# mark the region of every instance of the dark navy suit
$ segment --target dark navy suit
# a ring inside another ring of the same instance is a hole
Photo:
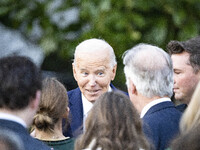
[[[0,127],[1,129],[5,129],[9,130],[13,132],[18,136],[20,137],[24,145],[25,150],[50,150],[50,148],[45,145],[47,144],[42,143],[42,142],[35,139],[30,136],[29,133],[25,127],[20,124],[16,122],[2,119],[0,119]]]
[[[70,115],[70,125],[67,130],[66,132],[64,129],[63,133],[65,136],[76,137],[80,134],[82,133],[83,129],[82,130],[83,118],[83,106],[82,101],[81,92],[79,88],[77,88],[68,92],[69,101]],[[110,85],[112,89],[113,90],[117,90],[111,83]],[[123,92],[123,93],[127,95],[127,93]]]
[[[176,110],[177,109],[183,113],[186,109],[187,108],[187,104],[180,104],[176,106]]]
[[[142,119],[143,119],[143,129],[145,134],[149,140],[153,143],[155,150],[163,150],[168,147],[169,142],[178,134],[179,130],[179,123],[182,113],[176,109],[174,105],[171,101],[166,101],[168,102],[162,102],[151,107],[147,112]]]

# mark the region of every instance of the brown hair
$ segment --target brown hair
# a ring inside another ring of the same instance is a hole
[[[67,106],[68,108],[68,98],[66,89],[63,85],[62,83],[61,83],[57,80],[53,78],[45,78],[47,79],[43,80],[43,87],[42,89],[41,98],[38,110],[35,116],[33,121],[33,125],[39,130],[46,131],[53,131],[55,123],[57,123],[58,120],[63,117],[63,115],[66,111]]]
[[[27,57],[21,56],[9,56],[0,59],[0,108],[4,108],[12,110],[21,110],[27,107],[31,101],[35,99],[37,91],[41,90],[42,84],[41,72],[39,68]]]
[[[175,41],[170,41],[167,45],[167,49],[170,55],[184,53],[182,52],[186,52],[190,54],[189,58],[189,62],[192,67],[193,67],[194,71],[194,73],[198,73],[200,69],[200,36],[194,38],[192,38],[188,40],[183,42]]]
[[[96,141],[91,149],[93,150],[100,147],[104,150],[120,150],[124,149],[129,150],[138,150],[139,148],[143,148],[147,150],[149,146],[143,134],[142,130],[141,121],[138,114],[136,110],[127,96],[121,93],[117,92],[106,92],[105,94],[101,95],[95,103],[88,116],[85,123],[85,132],[77,140],[75,146],[75,150],[78,150],[86,148],[90,145],[93,140]]]
[[[198,125],[191,129],[189,132],[182,134],[175,139],[174,139],[170,145],[170,149],[173,150],[199,150],[200,148],[200,142],[199,144],[200,138],[200,126],[198,123]]]

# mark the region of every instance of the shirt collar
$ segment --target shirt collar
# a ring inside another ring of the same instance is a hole
[[[23,120],[19,117],[11,114],[0,112],[0,119],[2,119],[16,122],[20,124],[26,128],[27,128],[27,126],[24,120]]]
[[[171,99],[166,97],[158,99],[152,101],[145,106],[142,110],[141,115],[140,113],[140,118],[143,118],[144,116],[150,108],[157,104],[162,102],[171,101]]]

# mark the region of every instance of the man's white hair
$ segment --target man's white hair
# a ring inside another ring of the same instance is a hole
[[[93,52],[102,50],[106,50],[105,49],[109,51],[110,55],[111,68],[112,67],[114,67],[117,63],[115,54],[113,48],[105,41],[101,39],[91,38],[93,39],[89,39],[82,42],[76,47],[74,55],[74,62],[73,62],[75,66],[77,54],[80,52],[84,52],[82,51],[88,52],[88,53],[93,51]]]
[[[162,49],[158,47],[148,44],[143,44],[143,43],[137,45],[131,49],[126,51],[123,55],[124,71],[126,78],[126,83],[128,87],[129,85],[129,80],[131,80],[134,84],[135,85],[137,90],[143,95],[149,98],[151,98],[155,96],[159,96],[161,97],[166,96],[171,97],[173,93],[173,72],[172,61],[169,55]]]

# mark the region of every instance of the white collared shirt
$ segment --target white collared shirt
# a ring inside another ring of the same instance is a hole
[[[0,112],[0,119],[2,119],[16,122],[20,124],[26,128],[27,128],[27,126],[25,122],[23,121],[25,120],[23,120],[17,116],[11,114],[5,113]]]
[[[141,115],[140,113],[140,118],[143,118],[144,116],[150,108],[159,103],[170,101],[171,101],[171,99],[166,97],[162,98],[154,100],[146,105],[142,110]]]

